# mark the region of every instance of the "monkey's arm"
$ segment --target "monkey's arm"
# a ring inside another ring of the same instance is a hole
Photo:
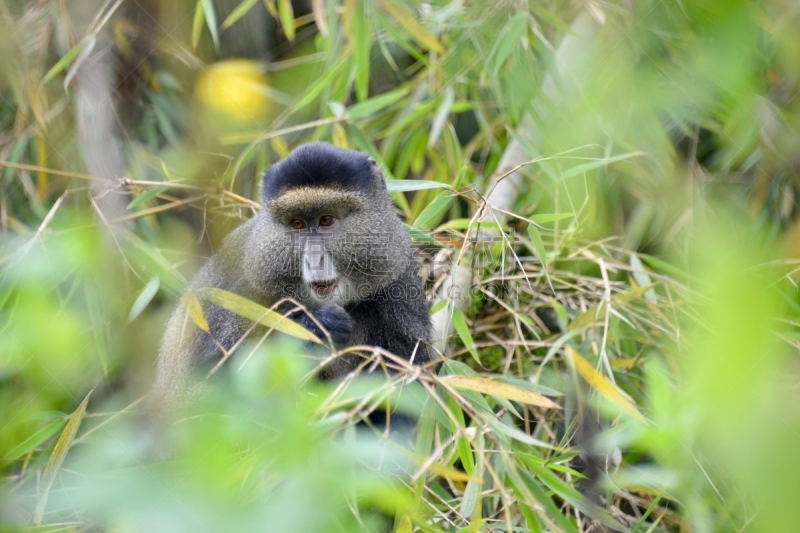
[[[325,342],[327,337],[321,327],[328,333],[335,344],[342,344],[347,341],[351,333],[353,325],[353,319],[341,306],[334,304],[325,304],[313,309],[303,310],[296,311],[288,315],[291,319],[303,326],[324,342]],[[309,315],[313,315],[313,320]]]
[[[430,360],[426,345],[430,340],[431,330],[429,308],[421,281],[416,272],[416,264],[410,263],[407,269],[395,280],[368,298],[345,308],[353,318],[354,324],[348,345],[366,345],[377,346],[420,365]]]

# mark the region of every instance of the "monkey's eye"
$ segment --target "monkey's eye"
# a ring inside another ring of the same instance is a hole
[[[323,215],[319,220],[319,225],[323,227],[327,227],[333,225],[336,219],[337,218],[332,215]]]
[[[290,223],[291,227],[298,230],[306,227],[306,223],[303,220],[299,219],[292,219]]]

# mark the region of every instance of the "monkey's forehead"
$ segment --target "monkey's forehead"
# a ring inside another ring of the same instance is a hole
[[[320,186],[355,191],[362,191],[374,188],[376,184],[374,163],[366,154],[333,146],[322,142],[315,142],[301,145],[285,158],[267,168],[263,174],[261,192],[263,201],[269,201],[282,195],[288,190],[299,187],[316,187]]]
[[[269,213],[280,219],[286,219],[298,216],[309,216],[327,212],[342,213],[360,210],[364,205],[364,200],[362,196],[355,192],[332,187],[317,186],[313,187],[302,186],[289,189],[285,191],[279,196],[266,202],[266,207]]]

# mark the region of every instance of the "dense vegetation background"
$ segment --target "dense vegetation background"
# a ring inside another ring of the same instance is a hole
[[[4,530],[247,531],[355,531],[385,528],[385,516],[393,516],[396,531],[787,531],[800,522],[800,367],[798,363],[800,220],[796,199],[800,184],[800,4],[791,0],[578,0],[574,1],[226,0],[4,0],[0,5],[0,453],[0,527]],[[403,219],[418,243],[444,365],[416,375],[411,368],[382,381],[363,376],[320,385],[301,344],[277,332],[261,346],[243,345],[229,365],[220,394],[162,436],[148,430],[139,413],[150,384],[163,326],[177,304],[196,309],[197,300],[180,298],[187,281],[229,231],[258,210],[258,172],[299,144],[316,138],[370,153],[383,168]],[[421,417],[412,448],[355,427],[370,411],[399,405]],[[172,449],[175,459],[160,461],[152,449]]]

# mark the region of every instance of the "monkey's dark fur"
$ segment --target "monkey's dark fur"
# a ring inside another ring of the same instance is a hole
[[[268,168],[262,176],[262,211],[229,235],[218,253],[208,261],[190,285],[192,290],[211,286],[233,292],[268,307],[287,297],[304,305],[339,344],[377,346],[420,365],[429,361],[426,344],[430,339],[429,310],[421,281],[416,272],[415,248],[396,214],[382,175],[374,161],[363,154],[318,142],[301,146],[283,160]],[[173,313],[162,341],[154,390],[156,400],[172,412],[187,401],[196,383],[202,379],[196,370],[223,357],[217,343],[228,351],[252,327],[252,322],[213,304],[204,304],[204,313],[209,324],[210,335],[194,326],[181,305]],[[323,379],[336,378],[355,369],[363,360],[356,354],[348,354],[336,359],[319,373]],[[324,339],[319,327],[301,310],[289,316]],[[316,262],[328,261],[322,273],[315,271]],[[307,226],[301,229],[292,227],[300,221]],[[254,328],[252,336],[264,332]],[[324,253],[314,249],[322,244]]]

